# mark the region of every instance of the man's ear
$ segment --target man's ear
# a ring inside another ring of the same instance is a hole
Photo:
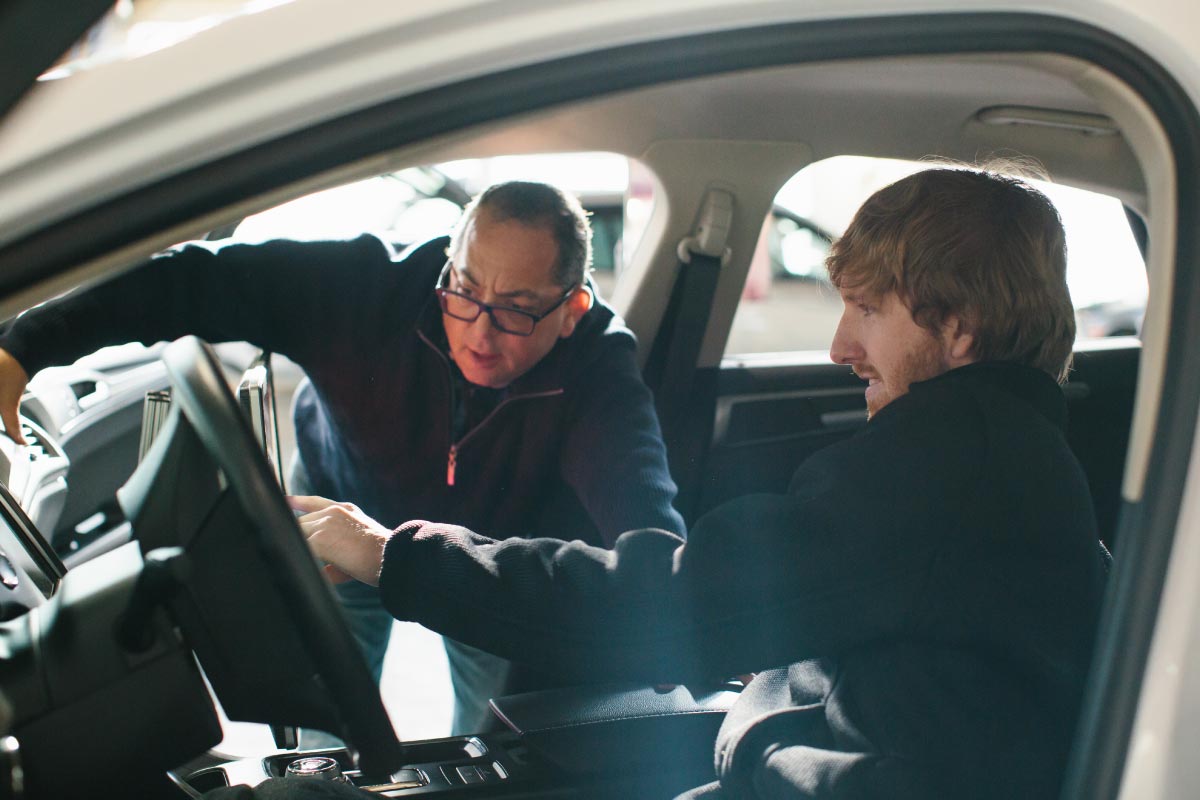
[[[566,315],[560,337],[565,338],[571,335],[579,321],[591,308],[594,302],[594,296],[590,287],[585,285],[578,288],[566,302]]]
[[[978,360],[975,354],[975,337],[959,315],[950,314],[943,320],[941,332],[943,354],[950,367],[954,368],[973,363]]]

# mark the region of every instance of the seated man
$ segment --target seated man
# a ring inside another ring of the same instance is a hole
[[[47,303],[22,315],[0,341],[0,419],[19,442],[18,405],[29,374],[52,364],[66,363],[106,345],[136,340],[147,344],[192,333],[212,341],[244,340],[294,359],[312,380],[297,396],[295,419],[300,464],[292,476],[302,491],[346,498],[376,518],[397,522],[416,517],[446,520],[507,536],[564,535],[609,547],[626,528],[650,525],[683,533],[652,399],[638,372],[633,335],[603,302],[596,300],[589,282],[590,228],[578,200],[545,183],[511,182],[490,187],[467,208],[452,239],[434,238],[400,260],[374,236],[331,242],[275,241],[260,245],[194,243],[167,253],[109,283]],[[559,675],[511,669],[500,659],[447,640],[456,697],[454,731],[477,732],[486,719],[488,697],[561,681]],[[349,583],[340,594],[378,681],[392,623],[373,587]]]
[[[610,552],[564,538],[495,541],[456,525],[415,521],[390,531],[354,507],[314,497],[293,498],[311,548],[335,573],[379,586],[389,611],[495,653],[549,665],[563,675],[684,682],[760,670],[725,720],[717,743],[715,784],[696,791],[740,797],[969,798],[1052,798],[1058,795],[1087,672],[1108,563],[1097,537],[1086,478],[1064,440],[1065,400],[1059,385],[1068,372],[1075,322],[1066,283],[1063,229],[1048,198],[1018,180],[965,169],[932,169],[899,181],[870,197],[832,251],[828,268],[845,306],[830,354],[865,380],[869,422],[863,431],[814,455],[798,469],[787,495],[751,495],[719,507],[695,523],[687,542],[664,530],[625,532]]]

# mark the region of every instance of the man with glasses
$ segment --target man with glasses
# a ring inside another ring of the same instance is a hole
[[[468,206],[453,237],[431,240],[399,260],[374,236],[339,242],[276,241],[258,245],[193,243],[162,255],[107,284],[54,301],[24,314],[0,339],[0,420],[18,441],[17,406],[28,376],[47,366],[70,362],[102,346],[136,340],[147,344],[192,333],[210,341],[245,340],[295,360],[309,376],[294,400],[298,455],[288,489],[349,501],[375,519],[399,522],[414,518],[448,521],[503,537],[575,536],[591,544],[611,546],[623,530],[647,526],[683,533],[652,399],[636,365],[634,337],[589,285],[590,231],[585,213],[573,197],[542,183],[513,182],[490,187]],[[489,720],[486,701],[496,694],[551,685],[559,676],[540,674],[446,640],[456,694],[455,732],[475,732]],[[375,588],[353,581],[338,587],[351,625],[378,680],[393,619],[380,606]]]

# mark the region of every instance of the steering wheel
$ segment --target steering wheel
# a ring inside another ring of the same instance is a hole
[[[240,704],[257,708],[260,715],[292,717],[251,721],[308,725],[315,719],[341,735],[357,751],[361,770],[370,775],[388,775],[402,766],[404,755],[367,665],[271,471],[230,390],[211,346],[195,337],[185,337],[170,344],[162,354],[172,387],[172,407],[181,415],[172,428],[159,433],[178,441],[162,443],[153,479],[156,494],[169,487],[168,510],[176,517],[204,517],[195,530],[179,533],[196,579],[181,601],[188,606],[175,617],[230,714],[222,689],[254,695]],[[245,628],[251,624],[244,615],[253,615],[261,648],[248,647]],[[185,494],[202,495],[206,484],[215,498],[209,505]]]

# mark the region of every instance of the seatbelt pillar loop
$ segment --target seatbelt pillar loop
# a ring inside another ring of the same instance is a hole
[[[722,267],[727,264],[731,253],[728,241],[733,221],[734,198],[730,192],[719,188],[710,188],[706,191],[692,235],[681,240],[677,247],[677,254],[681,262],[687,264],[691,262],[693,254],[709,256],[720,259]]]

